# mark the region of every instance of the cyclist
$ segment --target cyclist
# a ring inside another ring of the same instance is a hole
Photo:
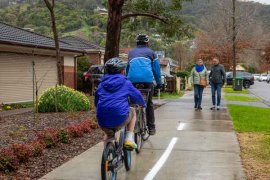
[[[126,138],[124,144],[126,148],[131,150],[136,148],[136,144],[134,141],[134,130],[136,119],[136,114],[134,108],[129,108],[129,99],[133,103],[141,106],[145,106],[144,100],[141,94],[124,75],[127,63],[123,62],[121,59],[116,57],[108,60],[105,64],[106,75],[102,79],[95,94],[95,105],[97,108],[97,117],[98,123],[101,128],[105,133],[105,140],[109,139],[113,137],[116,131],[120,130],[123,126],[127,125],[127,131]]]
[[[151,89],[148,100],[147,104],[146,113],[147,121],[147,125],[149,129],[149,134],[153,136],[156,132],[155,122],[154,109],[152,99],[154,88],[154,87],[153,83],[155,78],[155,80],[157,84],[157,88],[161,89],[161,80],[160,65],[158,59],[158,58],[155,52],[149,48],[149,39],[148,35],[144,34],[138,34],[136,39],[137,45],[137,47],[133,49],[129,52],[128,59],[129,60],[127,68],[127,77],[133,84],[136,88],[136,84],[143,84],[145,89]]]

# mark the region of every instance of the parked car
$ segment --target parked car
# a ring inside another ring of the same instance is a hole
[[[261,75],[259,74],[253,74],[254,78],[254,80],[258,80],[257,81],[259,80]]]
[[[96,86],[99,84],[99,83],[101,79],[104,75],[104,65],[92,65],[89,69],[88,71],[83,73],[84,82],[87,84],[87,88],[88,86],[90,90],[92,93]]]
[[[246,72],[242,72],[238,71],[236,73],[236,77],[240,77],[243,78],[243,86],[244,88],[248,88],[252,85],[254,85],[254,76],[250,73]],[[228,72],[227,71],[226,76],[227,85],[233,85],[233,72]]]
[[[270,74],[268,74],[267,77],[266,82],[269,83],[270,83]]]
[[[267,79],[267,74],[261,74],[260,78],[259,79],[260,82],[268,80]]]

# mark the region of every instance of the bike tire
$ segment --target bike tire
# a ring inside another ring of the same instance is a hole
[[[129,171],[131,168],[131,161],[132,163],[131,155],[131,151],[128,150],[124,148],[123,150],[124,152],[124,163],[126,171]]]
[[[113,159],[117,156],[115,147],[113,143],[109,142],[106,146],[106,147],[103,152],[101,164],[101,179],[104,180],[116,180],[117,176],[117,171],[112,167],[112,163]]]
[[[138,155],[141,151],[142,147],[142,141],[143,141],[141,133],[142,132],[141,119],[141,114],[139,111],[137,114],[136,129],[136,131],[134,139],[136,144],[137,144],[137,148],[135,150]]]
[[[141,135],[143,141],[147,141],[149,139],[150,135],[148,131],[146,120],[145,114],[143,111],[141,118],[142,118],[141,121],[142,119],[141,123],[142,121],[141,126],[141,132],[142,130]]]

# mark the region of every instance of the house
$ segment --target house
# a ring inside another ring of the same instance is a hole
[[[54,39],[29,31],[3,23],[0,23],[0,98],[0,103],[11,103],[32,101],[33,99],[33,77],[35,75],[39,94],[47,88],[58,84],[57,71],[57,63],[55,55],[55,48]],[[72,46],[64,42],[60,41],[60,45],[63,70],[64,84],[72,88],[76,88],[76,59],[84,53],[84,50]]]
[[[94,44],[83,38],[75,36],[67,36],[60,39],[61,41],[66,43],[70,45],[74,48],[80,49],[80,50],[84,51],[86,56],[88,56],[91,64],[96,64],[94,65],[100,64],[104,64],[104,56],[105,48],[99,46]]]
[[[177,62],[170,58],[162,58],[160,59],[159,60],[160,66],[162,71],[166,73],[167,74],[171,74],[171,72],[175,72],[179,66],[178,66]]]

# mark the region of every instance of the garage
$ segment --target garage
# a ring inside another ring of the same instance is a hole
[[[35,62],[35,68],[36,76],[38,91],[40,93],[45,89],[49,87],[57,84],[57,69],[56,62],[55,58],[49,56],[45,56],[26,54],[0,52],[0,103],[4,103],[27,102],[33,100],[33,67],[32,62]]]

